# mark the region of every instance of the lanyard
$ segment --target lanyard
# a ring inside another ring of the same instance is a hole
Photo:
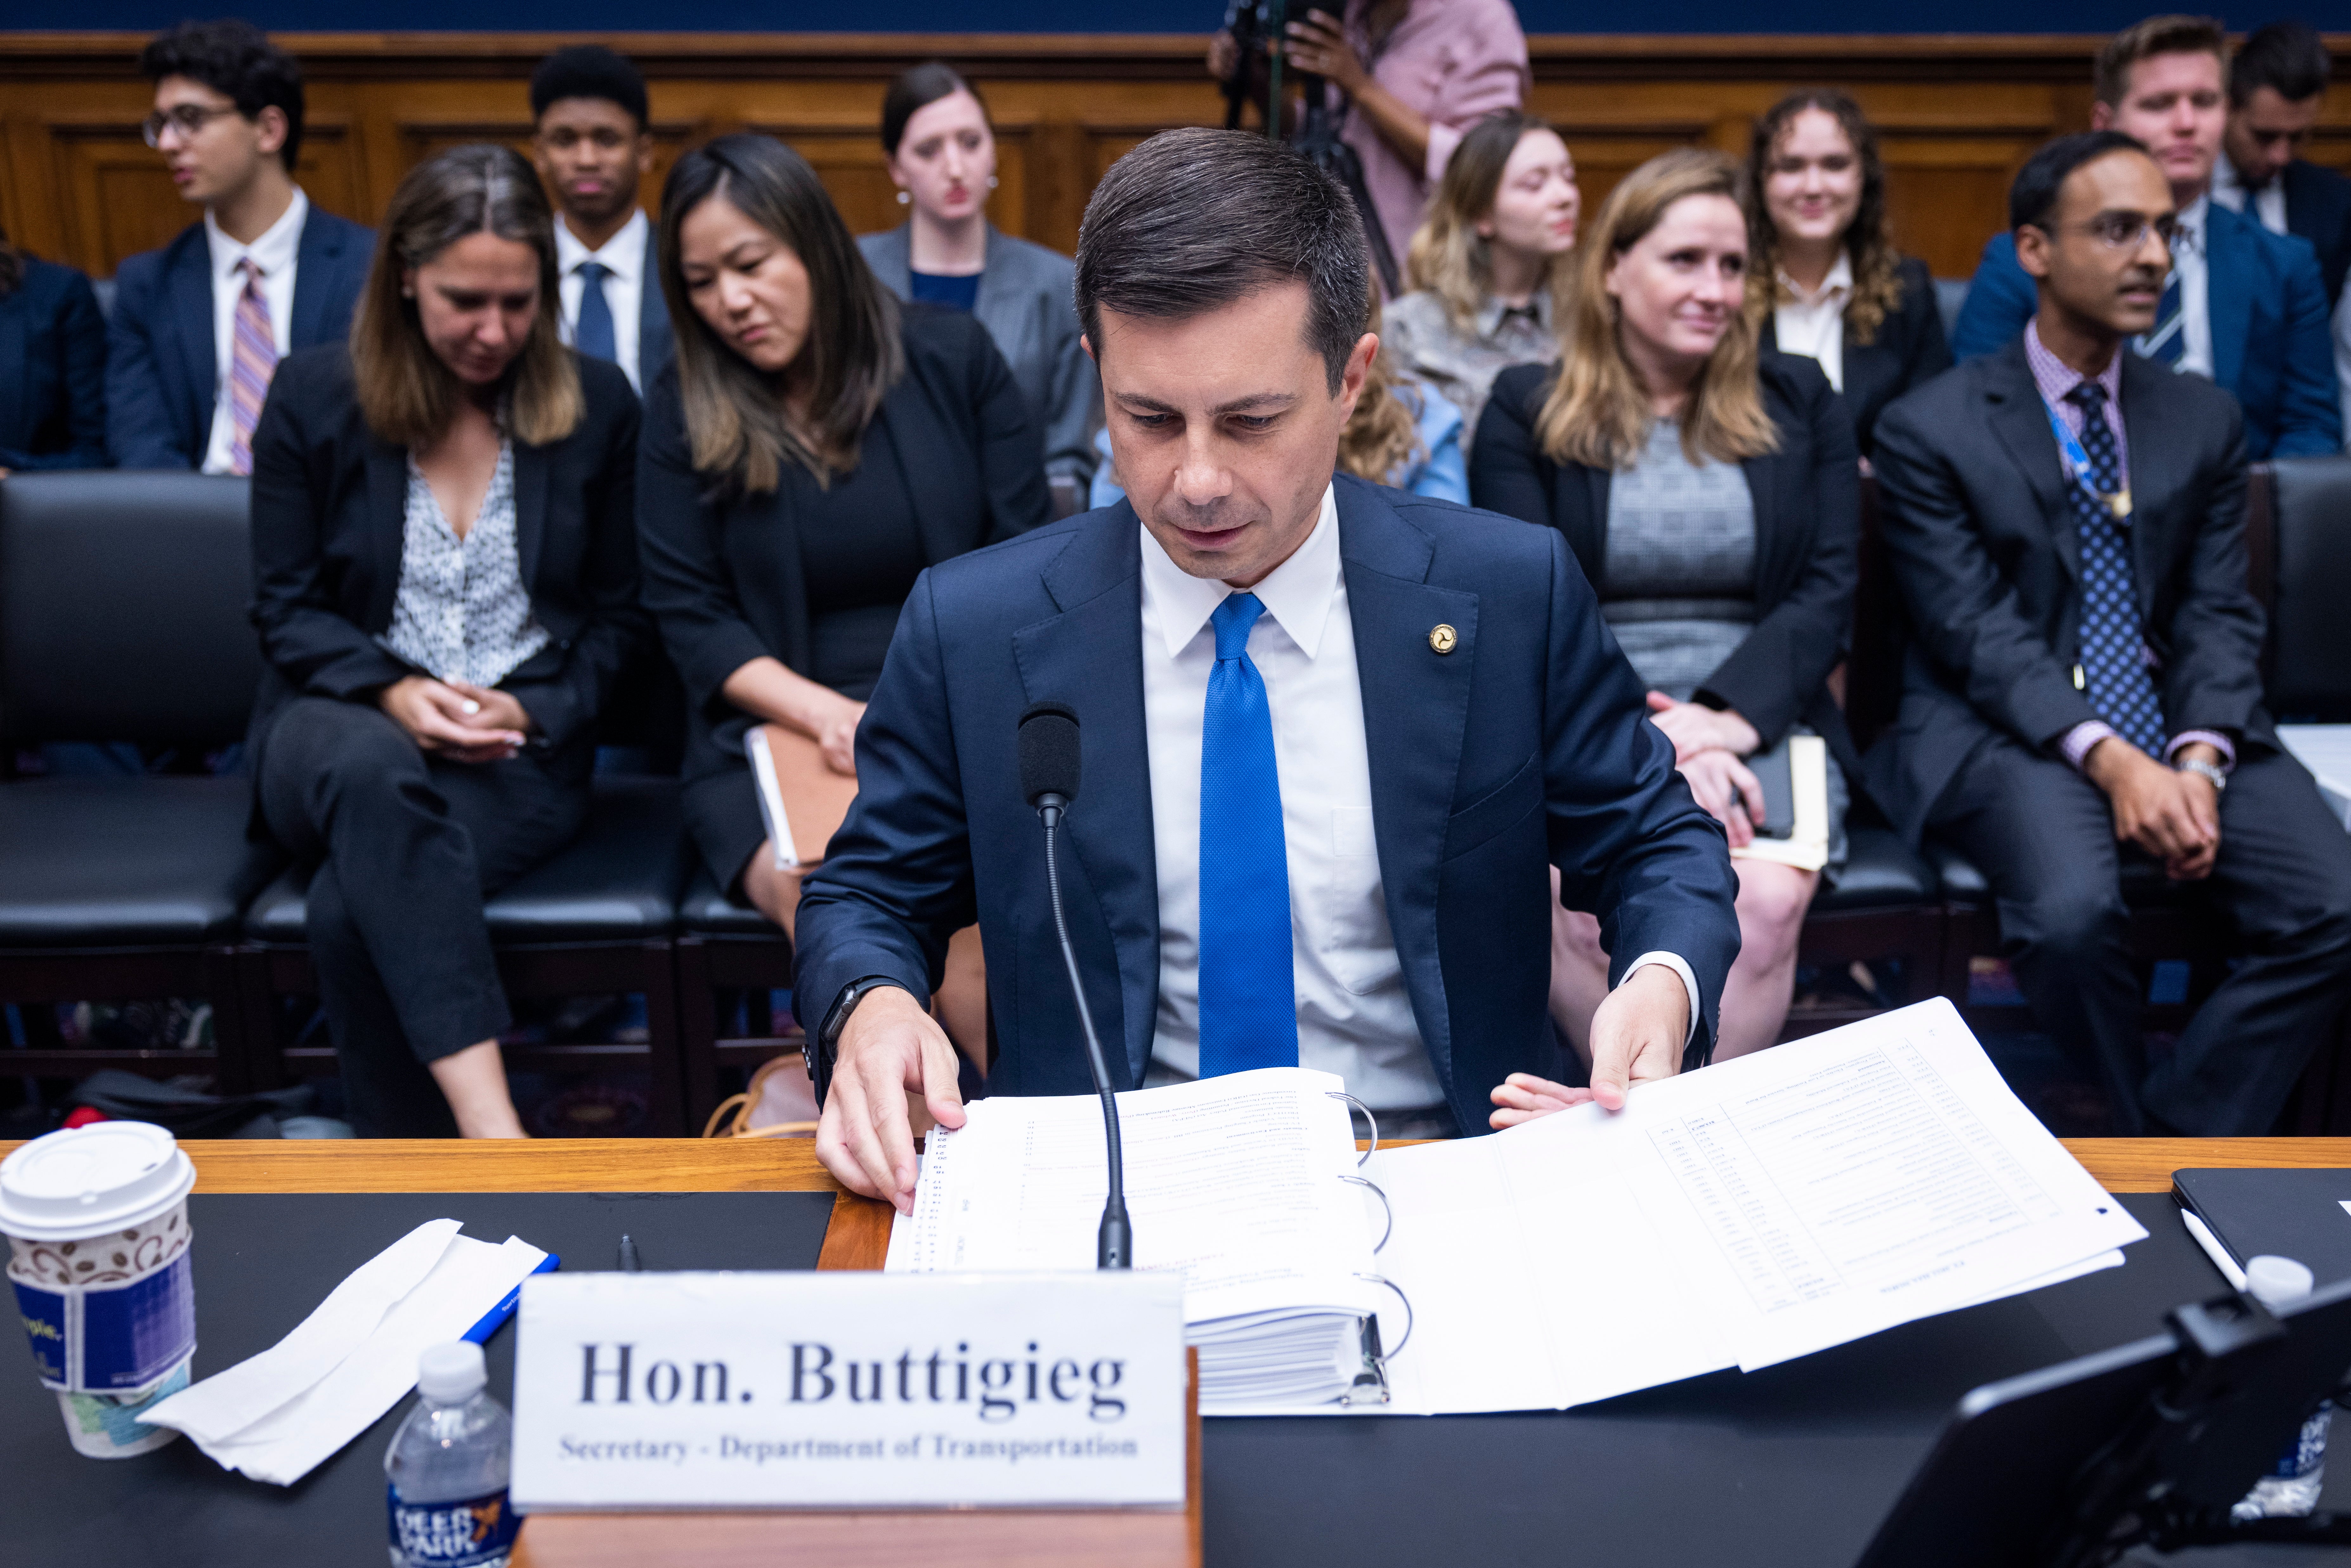
[[[2044,399],[2044,410],[2072,478],[2086,492],[2106,507],[2118,521],[2127,520],[2132,511],[2132,500],[2126,481],[2120,489],[2111,494],[2098,490],[2093,478],[2091,462],[2080,441],[2055,408]]]

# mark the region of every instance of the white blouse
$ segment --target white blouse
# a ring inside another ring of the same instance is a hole
[[[528,594],[520,576],[512,443],[502,441],[498,463],[474,526],[462,539],[451,528],[414,458],[408,459],[403,549],[392,622],[381,642],[404,660],[438,676],[490,688],[546,646],[550,636],[533,618]]]

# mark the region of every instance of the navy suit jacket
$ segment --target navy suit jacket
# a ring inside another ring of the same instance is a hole
[[[2297,159],[2289,163],[2282,174],[2288,232],[2310,241],[2318,257],[2324,287],[2329,302],[2338,298],[2347,269],[2351,269],[2351,181],[2335,170]]]
[[[26,257],[18,287],[0,297],[0,469],[23,470],[104,467],[106,462],[105,378],[107,359],[106,326],[89,279],[72,268]]]
[[[659,224],[649,223],[641,277],[639,319],[639,383],[643,396],[648,396],[661,372],[674,359],[674,343],[658,264]]]
[[[2335,373],[2330,305],[2310,244],[2294,235],[2275,235],[2251,218],[2212,203],[2207,206],[2208,290],[2215,384],[2234,394],[2243,410],[2249,459],[2328,455],[2343,449],[2342,417]],[[1952,350],[1961,361],[1997,352],[2017,338],[2037,309],[2036,286],[2015,258],[2012,234],[2001,233],[1988,242],[1953,333]]]
[[[1734,879],[1722,831],[1692,800],[1585,580],[1556,531],[1339,476],[1335,481],[1343,568],[1360,665],[1377,847],[1387,913],[1420,1036],[1464,1130],[1484,1129],[1494,1083],[1550,1061],[1550,866],[1562,871],[1563,903],[1597,915],[1616,971],[1653,949],[1679,954],[1697,976],[1702,1004],[1689,1063],[1709,1051],[1721,983],[1739,946]],[[803,1022],[814,1030],[847,983],[882,975],[925,997],[936,986],[949,935],[977,920],[983,935],[998,1055],[987,1080],[991,1092],[1061,1095],[1091,1091],[1079,1025],[1050,917],[1040,824],[1019,789],[1016,725],[1031,702],[1068,703],[1081,718],[1082,786],[1066,818],[1061,872],[1064,904],[1090,1005],[1120,1087],[1141,1083],[1154,1037],[1160,962],[1157,883],[1144,701],[1139,525],[1125,501],[929,568],[914,586],[857,739],[860,794],[799,904],[795,992]],[[1439,655],[1429,640],[1437,624],[1455,627],[1458,645]]]
[[[210,437],[218,381],[209,252],[202,222],[190,225],[163,248],[127,258],[117,272],[115,304],[109,322],[110,359],[107,374],[108,443],[117,466],[138,469],[193,469],[201,467]],[[311,204],[298,243],[289,352],[346,339],[371,258],[374,233]]]

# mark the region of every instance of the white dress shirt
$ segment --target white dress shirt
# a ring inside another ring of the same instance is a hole
[[[1341,1075],[1352,1093],[1375,1110],[1419,1109],[1440,1103],[1446,1095],[1420,1039],[1386,914],[1376,840],[1362,695],[1333,492],[1326,488],[1316,526],[1295,552],[1251,590],[1266,608],[1251,631],[1248,651],[1267,688],[1281,797],[1290,904],[1300,1065]],[[1198,1063],[1198,887],[1202,736],[1207,680],[1216,660],[1211,614],[1233,590],[1221,580],[1192,577],[1178,567],[1142,525],[1141,640],[1160,917],[1159,995],[1152,1056],[1161,1076],[1196,1077]],[[1697,1019],[1695,978],[1679,956],[1656,952],[1633,965],[1665,964],[1683,977]]]
[[[2288,233],[2285,197],[2282,180],[2275,180],[2250,193],[2224,152],[2216,157],[2210,186],[2211,200],[2240,213],[2247,212],[2249,193],[2252,197],[2252,216],[2270,232],[2280,235]]]
[[[585,282],[578,268],[591,260],[609,269],[602,287],[613,321],[617,362],[633,387],[642,394],[639,368],[642,301],[648,281],[643,273],[650,219],[640,207],[601,249],[591,252],[569,231],[568,221],[559,215],[554,228],[559,277],[561,339],[568,345],[575,341]]]
[[[246,284],[240,267],[249,256],[261,270],[260,287],[269,315],[272,336],[281,360],[290,350],[290,321],[296,286],[299,241],[309,207],[305,193],[297,186],[286,213],[249,246],[242,245],[221,230],[208,207],[204,219],[211,273],[216,374],[214,417],[201,472],[216,475],[231,473],[235,432],[229,382],[233,363],[235,311]]]
[[[2206,227],[2210,201],[2210,194],[2200,196],[2179,214],[2171,250],[2173,264],[2181,282],[2183,350],[2177,369],[2211,379],[2215,373],[2209,299]]]
[[[1782,270],[1778,277],[1778,298],[1774,320],[1777,346],[1782,352],[1813,357],[1818,361],[1833,387],[1842,392],[1844,314],[1852,298],[1854,281],[1848,255],[1842,248],[1818,290],[1807,293]]]

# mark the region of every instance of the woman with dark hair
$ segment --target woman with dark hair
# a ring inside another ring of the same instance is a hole
[[[1583,240],[1573,297],[1562,317],[1560,365],[1518,367],[1500,375],[1473,446],[1470,472],[1474,504],[1560,529],[1584,572],[1698,803],[1725,825],[1738,874],[1741,948],[1721,995],[1717,1059],[1765,1048],[1776,1040],[1791,1003],[1798,935],[1821,873],[1754,852],[1764,809],[1761,786],[1745,759],[1807,730],[1827,740],[1828,873],[1843,863],[1845,774],[1858,764],[1826,678],[1844,650],[1857,575],[1858,476],[1849,419],[1817,366],[1808,360],[1759,350],[1754,322],[1743,313],[1749,241],[1738,167],[1721,153],[1687,148],[1650,160],[1615,186]],[[1552,1012],[1579,1044],[1607,987],[1608,958],[1591,916],[1575,913],[1555,926]]]
[[[1492,116],[1468,131],[1447,166],[1426,219],[1412,237],[1406,262],[1407,292],[1388,306],[1384,344],[1402,369],[1435,388],[1459,409],[1467,431],[1473,434],[1496,375],[1512,364],[1550,361],[1557,353],[1554,319],[1570,281],[1581,206],[1573,161],[1559,134],[1540,119],[1513,111]]]
[[[38,260],[12,246],[0,229],[0,365],[10,369],[0,376],[0,478],[12,470],[90,468],[106,466],[104,385],[107,352],[105,324],[88,277],[71,268]]]
[[[650,395],[637,484],[647,603],[689,695],[684,803],[689,825],[714,879],[791,932],[803,867],[781,864],[765,822],[744,741],[755,725],[777,725],[815,741],[832,773],[855,776],[854,736],[909,593],[925,568],[1044,523],[1049,507],[1037,427],[1014,377],[982,325],[965,313],[902,306],[869,269],[816,173],[799,155],[768,137],[741,132],[685,154],[671,170],[663,193],[660,272],[676,337],[676,363],[656,379]],[[946,1005],[949,1032],[976,1050],[983,1026],[974,985]]]
[[[1003,353],[1043,435],[1046,472],[1062,512],[1078,509],[1098,459],[1091,435],[1101,422],[1101,390],[1072,307],[1073,263],[1057,251],[1002,234],[985,217],[989,193],[998,185],[996,147],[987,108],[973,88],[947,65],[935,61],[914,67],[893,81],[883,100],[881,137],[900,203],[911,209],[904,225],[858,239],[859,246],[877,278],[899,298],[962,310],[977,316]]]
[[[1884,169],[1874,131],[1852,98],[1834,89],[1808,89],[1783,97],[1754,127],[1747,165],[1750,247],[1747,309],[1765,349],[1813,357],[1844,399],[1862,456],[1870,453],[1876,417],[1889,402],[1953,364],[1928,266],[1896,250],[1888,235]]]
[[[609,685],[643,638],[632,517],[638,403],[617,366],[577,357],[558,337],[556,253],[549,205],[531,166],[509,148],[477,144],[447,151],[410,172],[392,194],[349,342],[298,351],[278,365],[254,439],[255,613],[266,665],[250,733],[261,824],[279,845],[315,867],[307,893],[308,934],[352,1120],[361,1135],[522,1136],[496,1043],[510,1021],[484,919],[483,899],[564,846],[585,821],[596,718]]]

